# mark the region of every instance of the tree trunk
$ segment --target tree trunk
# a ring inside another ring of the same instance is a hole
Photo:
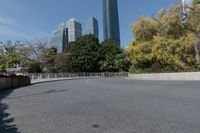
[[[194,45],[195,49],[195,56],[197,64],[200,64],[200,49],[199,51],[200,41],[198,40],[196,40]]]

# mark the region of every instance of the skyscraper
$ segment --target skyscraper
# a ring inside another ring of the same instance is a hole
[[[61,25],[60,23],[55,31],[53,31],[52,36],[50,42],[51,47],[52,47],[56,48],[58,53],[63,53],[67,45],[68,41],[68,30],[65,25],[65,23],[61,23]]]
[[[87,30],[87,34],[91,34],[95,36],[97,38],[99,38],[99,31],[98,26],[98,22],[94,17],[90,17],[87,22],[87,28],[86,26]]]
[[[182,0],[183,10],[184,14],[185,13],[191,10],[190,8],[191,8],[193,4],[193,0]]]
[[[78,38],[82,36],[82,24],[77,20],[73,18],[71,20],[70,18],[67,22],[68,32],[68,38],[69,42],[76,41],[77,39]]]
[[[113,40],[117,41],[119,44],[120,46],[120,37],[119,22],[118,9],[118,5],[117,0],[103,0],[103,18],[104,40],[112,39]]]

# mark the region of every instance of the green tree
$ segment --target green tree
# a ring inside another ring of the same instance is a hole
[[[77,41],[69,43],[68,47],[66,49],[66,53],[70,53],[71,57],[71,63],[70,61],[71,71],[74,72],[98,72],[99,70],[99,65],[98,63],[100,59],[100,48],[99,41],[95,36],[91,35],[85,35],[85,36],[78,38]]]
[[[28,72],[31,73],[41,73],[42,71],[41,67],[41,63],[37,61],[34,61],[30,63],[28,68]]]
[[[115,65],[118,70],[118,72],[128,72],[129,70],[129,66],[130,68],[131,63],[128,59],[125,53],[123,52],[120,54],[116,55],[115,61]]]
[[[200,4],[200,0],[193,0],[193,3],[196,4]]]
[[[55,65],[57,72],[70,72],[71,70],[70,61],[71,63],[71,55],[68,53],[58,53],[55,60]]]
[[[100,60],[101,71],[106,72],[112,72],[127,71],[129,68],[130,63],[126,58],[125,54],[124,54],[122,49],[119,48],[121,47],[119,47],[117,42],[112,40],[107,40],[101,43],[102,48],[101,49],[101,62]]]
[[[55,62],[57,53],[57,49],[53,48],[48,48],[50,49],[47,49],[44,56],[43,56],[41,64],[42,64],[43,70],[45,72],[49,73],[53,73],[57,71],[55,67]]]

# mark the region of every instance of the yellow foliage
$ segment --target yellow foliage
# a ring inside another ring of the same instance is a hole
[[[131,26],[132,31],[136,39],[136,41],[138,41],[151,40],[156,33],[157,33],[158,29],[158,23],[154,20],[150,18],[149,18],[142,17],[138,18],[137,22],[132,25]]]
[[[135,39],[129,46],[126,50],[126,54],[134,66],[133,68],[144,69],[155,67],[164,71],[178,71],[185,70],[197,64],[197,60],[196,58],[198,54],[197,51],[197,47],[200,52],[200,4],[194,5],[194,9],[193,14],[186,14],[188,15],[185,21],[181,21],[181,15],[180,10],[182,9],[181,5],[176,5],[172,6],[169,10],[161,9],[158,13],[154,19],[144,17],[140,17],[131,27],[135,37]]]

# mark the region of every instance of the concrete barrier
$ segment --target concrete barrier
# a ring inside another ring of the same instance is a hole
[[[19,87],[22,87],[27,86],[31,84],[31,80],[30,77],[26,77],[28,76],[24,77],[20,77],[19,80]]]
[[[0,78],[0,90],[4,90],[2,89],[6,88],[6,83],[5,85],[6,79],[7,78]]]
[[[31,81],[29,77],[0,77],[0,91],[5,90],[17,88],[27,86],[31,84]]]
[[[182,73],[164,73],[148,74],[129,74],[128,79],[139,80],[167,80],[182,81],[200,81],[200,72],[186,72]]]
[[[12,83],[10,84],[12,84],[12,88],[18,88],[19,86],[19,78],[13,77],[14,78],[10,78],[12,79]]]

